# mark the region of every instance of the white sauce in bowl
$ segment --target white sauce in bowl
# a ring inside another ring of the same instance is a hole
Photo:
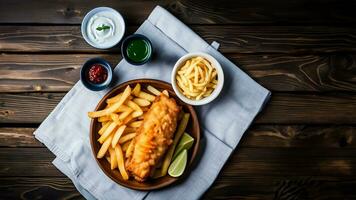
[[[89,12],[85,17],[83,21],[82,28],[82,33],[85,39],[88,43],[94,47],[103,49],[112,47],[116,45],[122,38],[124,34],[125,29],[125,25],[123,20],[120,14],[114,10],[110,8],[98,8]]]

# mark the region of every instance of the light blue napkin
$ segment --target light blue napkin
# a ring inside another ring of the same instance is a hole
[[[217,59],[223,67],[225,78],[225,84],[222,92],[218,99],[207,105],[196,108],[201,125],[202,142],[201,140],[202,154],[198,157],[199,161],[187,177],[178,184],[157,191],[145,192],[128,189],[117,184],[105,175],[98,166],[92,154],[89,139],[89,127],[90,121],[86,113],[93,110],[98,102],[110,89],[100,92],[93,92],[88,90],[79,82],[74,86],[35,132],[35,137],[44,144],[58,157],[52,163],[71,179],[80,193],[88,199],[131,199],[135,200],[146,199],[190,199],[197,199],[209,188],[216,178],[224,164],[255,117],[269,98],[270,92],[258,84],[225,57],[217,51],[218,43],[208,44],[190,29],[163,8],[157,6],[146,20],[139,28],[137,32],[145,35],[151,40],[154,48],[154,56],[152,61],[142,66],[133,66],[122,60],[113,71],[118,79],[114,85],[133,79],[144,78],[158,79],[170,82],[170,75],[172,68],[177,60],[186,53],[200,51],[208,53]]]

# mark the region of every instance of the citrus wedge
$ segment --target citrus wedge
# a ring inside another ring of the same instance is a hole
[[[175,152],[173,156],[173,159],[176,158],[177,155],[184,149],[189,150],[192,146],[194,142],[194,138],[189,135],[190,134],[184,133],[179,142],[175,150]]]
[[[169,175],[173,177],[178,177],[182,175],[186,167],[187,161],[187,150],[185,149],[180,153],[179,153],[177,157],[174,160],[169,167],[168,172]]]

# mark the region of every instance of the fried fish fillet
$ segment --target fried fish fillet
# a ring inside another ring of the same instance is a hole
[[[141,182],[145,181],[151,172],[164,155],[172,141],[177,125],[178,116],[181,109],[173,98],[169,98],[163,94],[160,94],[155,100],[145,115],[142,125],[137,131],[136,137],[133,140],[133,146],[131,156],[127,160],[126,167],[129,172],[136,180]]]

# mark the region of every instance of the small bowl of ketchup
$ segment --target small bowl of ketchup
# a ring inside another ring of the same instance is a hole
[[[84,86],[90,90],[95,91],[99,91],[104,89],[108,87],[110,84],[112,80],[112,70],[110,64],[105,60],[101,58],[93,58],[85,62],[81,69],[80,76],[80,78]]]

